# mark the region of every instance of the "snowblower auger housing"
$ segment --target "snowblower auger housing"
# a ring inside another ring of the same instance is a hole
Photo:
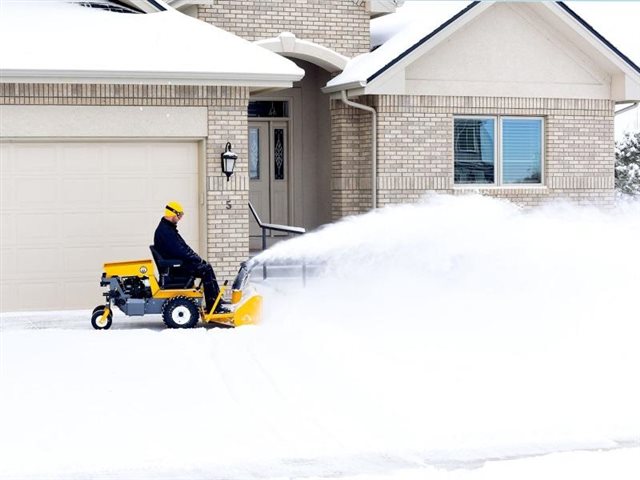
[[[220,292],[211,310],[203,311],[204,295],[201,285],[195,287],[193,278],[170,278],[165,268],[156,279],[154,261],[149,259],[105,263],[100,285],[109,288],[104,294],[107,304],[99,305],[92,312],[91,322],[93,327],[100,330],[109,329],[112,323],[114,306],[128,316],[142,316],[148,314],[161,314],[164,322],[169,328],[190,328],[196,326],[199,320],[225,327],[231,327],[259,323],[262,309],[262,297],[254,292],[247,289],[248,271],[245,263],[242,264],[232,287],[230,313],[213,313],[227,291],[227,281],[220,288]],[[175,267],[179,266],[179,262],[168,261]],[[164,260],[160,269],[167,265]]]

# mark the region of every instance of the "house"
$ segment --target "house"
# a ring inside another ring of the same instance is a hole
[[[383,22],[396,3],[380,0],[162,1],[13,2],[2,0],[0,20],[0,165],[2,169],[2,242],[0,311],[76,308],[88,308],[99,298],[98,283],[102,261],[149,256],[147,247],[165,202],[178,198],[187,208],[180,230],[214,265],[220,278],[229,278],[248,255],[259,232],[246,207],[250,199],[264,221],[311,228],[373,207],[416,200],[428,191],[462,194],[473,190],[531,205],[560,197],[609,206],[613,200],[613,119],[616,104],[640,99],[640,69],[563,3],[459,2],[446,17],[432,16],[372,44],[369,25]],[[235,173],[227,180],[220,167],[220,157],[228,142],[238,157]]]

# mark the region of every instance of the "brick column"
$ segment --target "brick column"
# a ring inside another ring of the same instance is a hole
[[[236,87],[219,87],[220,93],[208,107],[208,135],[206,153],[207,197],[207,257],[214,264],[219,280],[233,279],[241,262],[247,259],[249,254],[249,214],[248,210],[249,192],[248,165],[248,126],[247,111],[249,95],[248,89]],[[227,142],[232,143],[232,149],[238,156],[234,172],[229,181],[222,172],[220,155],[224,150]]]
[[[348,215],[363,213],[371,208],[371,113],[350,107],[337,100],[331,102],[332,167],[331,176],[332,219],[335,220]]]

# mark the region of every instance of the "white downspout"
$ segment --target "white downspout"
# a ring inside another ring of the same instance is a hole
[[[377,114],[376,110],[372,107],[348,100],[346,93],[346,90],[341,90],[341,100],[347,105],[352,107],[370,112],[372,115],[372,207],[373,209],[377,208]]]

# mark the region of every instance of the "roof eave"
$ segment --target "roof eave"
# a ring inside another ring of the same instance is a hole
[[[344,90],[345,91],[365,88],[367,85],[366,79],[357,81],[341,84],[323,87],[321,90],[323,93],[328,94],[339,92]]]
[[[221,73],[199,72],[168,72],[110,71],[68,70],[34,70],[0,69],[0,83],[59,83],[82,84],[126,84],[137,83],[159,85],[186,85],[239,86],[254,88],[290,88],[294,82],[300,80],[303,75],[285,74],[256,74],[227,72]]]
[[[624,69],[630,70],[640,77],[640,66],[636,65],[633,61],[619,50],[593,27],[562,1],[556,1],[555,4],[576,21],[593,37],[598,39],[601,45],[605,47],[609,54],[608,56],[615,58],[616,63],[624,65]]]

